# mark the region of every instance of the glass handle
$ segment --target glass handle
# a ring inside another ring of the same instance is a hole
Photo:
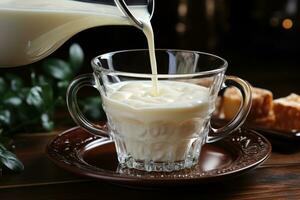
[[[227,76],[225,80],[225,87],[221,89],[223,90],[231,86],[235,87],[241,92],[242,96],[241,106],[235,116],[229,123],[224,126],[220,128],[215,129],[217,128],[210,127],[211,131],[211,132],[208,136],[207,144],[208,143],[209,143],[217,141],[223,138],[232,132],[236,130],[243,124],[246,119],[251,107],[252,103],[252,96],[251,87],[249,83],[237,77],[231,76]]]
[[[106,129],[105,131],[106,126],[97,125],[90,122],[82,113],[78,105],[77,98],[77,94],[79,90],[83,87],[88,86],[96,88],[95,86],[95,82],[93,74],[86,74],[79,76],[73,80],[70,84],[68,88],[66,97],[67,105],[70,114],[74,121],[80,126],[89,132],[97,136],[109,137],[108,136]]]

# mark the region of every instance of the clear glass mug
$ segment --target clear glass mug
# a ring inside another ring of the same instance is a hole
[[[197,163],[203,144],[218,141],[238,128],[245,121],[251,106],[251,91],[250,86],[247,82],[236,77],[225,76],[227,61],[217,56],[201,52],[178,50],[156,50],[158,73],[158,89],[177,87],[185,91],[192,91],[191,93],[172,102],[150,107],[143,107],[143,102],[132,103],[138,99],[131,100],[131,104],[126,102],[126,95],[120,88],[131,85],[138,88],[142,85],[150,83],[154,75],[151,74],[151,69],[148,50],[126,50],[100,55],[92,60],[93,73],[81,75],[71,82],[67,92],[67,103],[70,114],[76,123],[91,133],[103,137],[108,137],[114,140],[120,166],[148,171],[171,171],[194,167]],[[225,126],[217,129],[212,127],[210,123],[211,117],[215,109],[218,95],[221,90],[232,86],[238,88],[242,95],[242,103],[236,116]],[[77,91],[84,86],[92,86],[100,92],[103,107],[107,116],[107,122],[108,132],[99,126],[88,121],[81,112],[77,103]],[[144,91],[138,89],[129,95],[133,98]],[[189,95],[195,97],[194,102],[186,103]]]

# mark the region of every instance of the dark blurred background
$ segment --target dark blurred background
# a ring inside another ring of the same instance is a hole
[[[166,48],[185,49],[210,52],[225,58],[229,63],[229,68],[227,74],[239,76],[249,81],[252,85],[272,90],[275,97],[287,95],[292,92],[300,93],[300,36],[299,0],[283,0],[279,1],[265,0],[249,0],[245,1],[233,0],[156,0],[156,5],[152,22],[155,34],[156,48]],[[146,40],[141,31],[133,27],[119,26],[108,26],[104,27],[98,27],[83,31],[74,36],[63,46],[50,56],[55,57],[66,57],[69,45],[75,42],[81,45],[86,55],[85,64],[83,69],[80,73],[90,72],[89,60],[95,56],[106,52],[124,49],[143,48],[147,47]],[[19,68],[15,69],[5,69],[7,70],[24,72],[29,71],[25,68]]]

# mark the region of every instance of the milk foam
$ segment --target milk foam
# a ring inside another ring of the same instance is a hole
[[[156,97],[152,93],[152,85],[151,81],[133,81],[131,82],[123,82],[110,85],[107,89],[107,96],[102,95],[103,105],[107,114],[113,137],[117,143],[124,143],[117,146],[125,149],[134,159],[141,160],[151,160],[156,162],[167,161],[171,162],[183,160],[188,152],[187,152],[195,140],[203,140],[207,137],[204,131],[210,115],[209,102],[209,92],[208,88],[188,83],[172,81],[158,81],[159,93]],[[203,132],[203,135],[198,135]]]

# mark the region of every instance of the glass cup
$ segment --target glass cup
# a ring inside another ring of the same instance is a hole
[[[239,128],[246,118],[251,106],[251,90],[249,84],[245,81],[233,76],[225,76],[227,61],[215,55],[201,52],[178,50],[156,50],[158,74],[152,76],[148,50],[126,50],[100,55],[92,60],[93,73],[81,75],[71,82],[67,92],[67,103],[70,114],[76,123],[91,133],[103,137],[108,137],[114,140],[119,163],[124,167],[147,171],[163,171],[168,172],[192,167],[197,164],[203,144],[217,141]],[[210,122],[212,115],[215,110],[218,94],[223,90],[231,86],[235,87],[241,91],[242,103],[236,115],[225,127],[213,128]],[[97,89],[100,93],[103,108],[107,116],[107,123],[108,131],[96,124],[89,122],[82,114],[77,103],[77,91],[84,86],[91,86]],[[158,97],[150,92],[152,82],[154,78],[158,78]]]

